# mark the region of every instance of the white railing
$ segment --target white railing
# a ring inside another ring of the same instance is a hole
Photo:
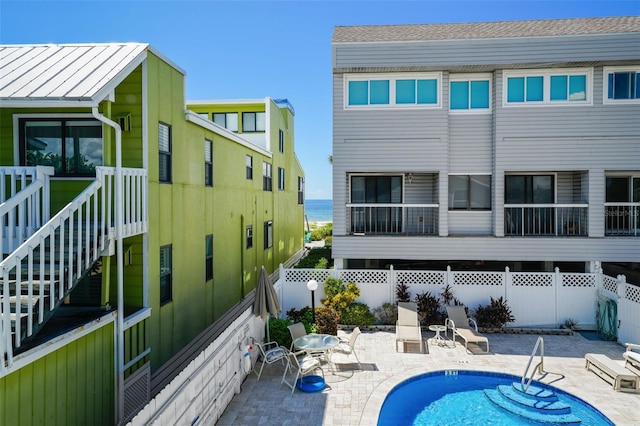
[[[640,236],[640,203],[629,203],[605,203],[605,236]]]
[[[504,232],[508,237],[517,235],[524,236],[588,236],[588,204],[505,204],[504,209],[505,213]]]
[[[349,234],[398,235],[438,235],[438,224],[439,204],[408,204],[386,203],[368,203],[366,204],[346,204],[348,229]]]
[[[115,168],[97,167],[95,181],[0,263],[0,371],[11,366],[13,357],[13,349],[21,346],[23,339],[33,335],[34,328],[43,323],[68,294],[79,279],[108,248],[109,241],[115,237],[114,219],[114,192]],[[124,236],[131,236],[146,231],[148,225],[146,201],[147,187],[146,171],[138,169],[123,169],[125,192]]]
[[[10,253],[32,235],[41,226],[49,220],[49,179],[54,173],[53,167],[38,166],[36,167],[0,167],[0,260],[6,254]]]
[[[537,340],[528,362],[523,373],[521,380],[521,390],[525,393],[527,392],[533,379],[533,377],[536,372],[539,374],[544,374],[544,340],[542,336],[539,336]],[[540,348],[540,362],[536,364],[530,375],[528,375],[529,370],[535,356],[538,351]]]
[[[396,270],[392,267],[388,270],[281,269],[280,278],[276,286],[284,313],[293,308],[299,309],[310,304],[310,293],[305,285],[312,279],[323,283],[329,277],[356,283],[361,291],[358,302],[365,303],[372,310],[385,303],[396,303],[395,290],[398,283],[408,284],[411,297],[427,291],[436,297],[441,294],[444,287],[448,285],[456,298],[473,310],[479,306],[490,304],[490,298],[504,297],[517,320],[508,326],[515,327],[557,327],[569,318],[583,327],[595,327],[598,294],[605,294],[616,301],[618,317],[621,321],[617,330],[619,338],[628,341],[640,341],[640,287],[624,282],[624,275],[617,278],[608,277],[601,272],[585,273],[561,273],[558,268],[553,272],[511,272],[508,267],[503,271],[453,271],[449,268],[443,271]],[[315,292],[316,307],[325,295],[321,284]]]

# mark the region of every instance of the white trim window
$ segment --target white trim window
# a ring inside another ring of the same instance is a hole
[[[558,105],[592,105],[592,91],[593,71],[590,67],[582,69],[534,70],[512,71],[505,71],[503,80],[504,106]]]
[[[603,72],[603,103],[607,104],[630,103],[640,103],[640,66],[633,66],[631,67],[604,67]]]
[[[405,73],[403,74],[395,74],[345,75],[344,84],[344,105],[346,109],[357,108],[437,108],[441,107],[440,90],[441,73]]]
[[[450,94],[449,101],[449,110],[453,113],[490,113],[492,108],[491,101],[492,86],[491,88],[492,74],[462,74],[456,75],[454,74],[450,76],[449,90]]]

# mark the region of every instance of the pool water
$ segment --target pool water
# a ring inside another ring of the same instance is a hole
[[[520,377],[506,374],[474,371],[453,370],[428,373],[411,378],[399,384],[387,395],[379,415],[378,426],[407,425],[421,426],[436,425],[440,426],[449,425],[536,425],[549,424],[526,419],[503,409],[491,402],[485,394],[484,389],[495,389],[499,385],[510,385],[520,381]],[[571,413],[579,418],[584,426],[605,426],[614,425],[604,415],[587,403],[574,396],[549,385],[535,382],[532,385],[553,391],[561,402],[571,405]]]

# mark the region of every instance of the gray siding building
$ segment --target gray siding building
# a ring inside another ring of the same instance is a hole
[[[587,272],[600,264],[620,263],[634,269],[640,261],[640,16],[622,17],[479,23],[335,27],[332,42],[333,93],[333,255],[338,268],[427,268],[445,266],[488,269],[509,266],[514,270],[551,270],[555,267]]]

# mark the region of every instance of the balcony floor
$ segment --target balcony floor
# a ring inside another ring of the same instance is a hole
[[[241,393],[236,395],[216,425],[258,424],[309,425],[374,425],[384,399],[393,386],[412,376],[431,371],[449,369],[482,370],[522,375],[538,335],[512,334],[487,334],[492,349],[487,355],[480,347],[472,344],[468,347],[475,353],[468,353],[459,341],[455,345],[449,340],[446,347],[440,347],[431,343],[434,333],[423,330],[423,338],[427,339],[427,353],[421,354],[416,350],[409,353],[394,352],[395,334],[387,331],[364,332],[358,339],[355,347],[363,367],[360,371],[354,357],[338,354],[332,356],[338,370],[334,375],[325,367],[325,376],[328,387],[320,393],[291,393],[291,389],[280,383],[283,366],[277,363],[265,366],[260,382],[251,373],[243,383]],[[613,391],[612,386],[585,368],[584,355],[589,352],[602,353],[621,361],[624,347],[613,342],[588,340],[577,333],[573,335],[545,335],[545,370],[549,373],[542,381],[575,395],[592,404],[617,425],[640,424],[640,410],[634,410],[640,398],[637,394]]]

